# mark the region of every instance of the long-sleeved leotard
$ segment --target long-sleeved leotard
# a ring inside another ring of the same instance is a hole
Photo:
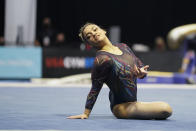
[[[109,99],[110,99],[111,109],[112,109],[114,105],[127,102],[132,102],[137,100],[137,79],[135,75],[133,73],[134,69],[134,65],[135,65],[140,68],[143,67],[143,63],[136,57],[129,47],[125,44],[114,44],[124,53],[121,55],[116,55],[106,52],[102,51],[98,51],[95,58],[94,65],[92,71],[91,77],[92,81],[92,86],[90,91],[87,97],[85,108],[91,110],[93,107],[100,91],[104,83],[110,88]]]

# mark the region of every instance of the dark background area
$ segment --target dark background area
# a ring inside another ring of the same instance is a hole
[[[0,0],[0,36],[3,36],[4,34],[4,19],[5,9],[5,5],[4,7],[5,3],[4,4],[5,0]]]
[[[142,43],[147,44],[151,47],[153,47],[153,41],[156,36],[162,36],[166,38],[167,33],[173,28],[180,25],[194,23],[196,22],[196,17],[195,10],[196,0],[166,0],[162,1],[154,0],[146,0],[148,1],[140,0],[101,0],[97,1],[89,0],[70,0],[72,1],[64,0],[37,0],[37,32],[39,32],[41,25],[42,19],[47,16],[51,17],[53,25],[56,29],[65,33],[67,42],[69,43],[76,42],[80,41],[78,37],[78,31],[81,26],[88,21],[93,22],[101,26],[107,30],[110,26],[115,25],[121,26],[121,41],[128,44],[135,43]],[[0,0],[0,34],[3,35],[4,25],[4,6],[5,0]]]

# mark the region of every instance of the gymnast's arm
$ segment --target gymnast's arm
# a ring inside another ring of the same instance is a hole
[[[67,117],[70,119],[86,119],[88,118],[95,103],[97,99],[99,93],[103,85],[103,84],[107,78],[110,70],[111,65],[111,61],[109,57],[107,56],[102,56],[101,58],[97,57],[96,56],[95,60],[91,76],[92,82],[92,86],[90,91],[87,97],[84,113],[80,115],[73,116]]]
[[[92,86],[90,91],[87,97],[86,102],[84,113],[80,115],[73,116],[67,117],[70,119],[86,119],[88,118],[95,103],[99,93],[103,85],[103,83],[96,80],[93,80],[92,82]]]

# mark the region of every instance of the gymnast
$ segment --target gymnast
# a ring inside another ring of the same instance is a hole
[[[159,119],[157,120],[166,119],[172,114],[172,110],[169,104],[164,102],[159,101],[153,102],[141,102],[137,101],[137,78],[141,79],[146,77],[147,73],[148,65],[144,65],[134,54],[132,50],[124,43],[112,44],[106,35],[106,31],[99,26],[93,23],[87,23],[81,27],[79,35],[84,42],[89,44],[97,50],[95,59],[91,75],[92,85],[91,89],[87,97],[84,113],[80,115],[70,116],[66,118],[71,119],[86,119],[88,118],[95,103],[99,93],[104,83],[110,88],[109,97],[111,110],[115,117],[119,119]]]

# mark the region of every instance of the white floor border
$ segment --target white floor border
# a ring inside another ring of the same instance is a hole
[[[32,88],[43,88],[41,87],[48,88],[90,88],[91,86],[91,84],[42,84],[38,83],[24,82],[20,83],[22,82],[3,82],[1,83],[0,84],[0,88],[7,87],[15,87]],[[138,84],[138,88],[162,88],[175,89],[173,88],[180,89],[196,89],[196,84]],[[103,88],[107,88],[106,84],[105,86],[104,84]]]

